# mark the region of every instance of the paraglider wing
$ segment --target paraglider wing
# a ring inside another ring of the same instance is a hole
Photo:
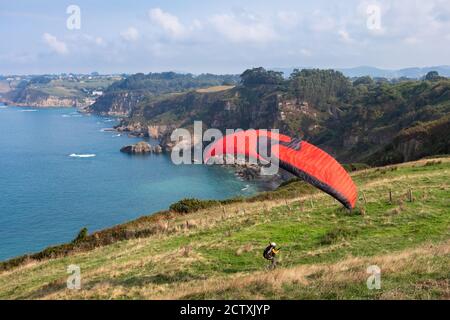
[[[268,144],[271,145],[271,155],[278,158],[280,167],[296,175],[312,185],[329,194],[339,201],[348,209],[354,209],[357,198],[357,189],[351,178],[343,167],[332,157],[324,151],[304,141],[297,139],[292,139],[285,135],[273,133],[265,130],[251,131],[256,133],[258,137],[268,138]],[[265,160],[258,152],[258,143],[253,140],[240,140],[246,142],[241,144],[235,143],[238,138],[242,138],[248,135],[248,131],[240,131],[229,135],[228,135],[214,142],[205,153],[205,163],[213,156],[231,155],[235,155],[239,154]]]
[[[347,209],[354,209],[357,198],[357,189],[351,178],[343,167],[331,156],[322,150],[304,141],[294,141],[289,145],[280,142],[279,149],[279,159],[280,167],[300,177],[307,182],[332,196],[344,205]]]
[[[285,135],[275,133],[265,130],[249,130],[243,131],[241,130],[223,137],[215,141],[209,145],[205,152],[204,158],[204,162],[208,163],[211,158],[226,155],[242,155],[254,158],[254,159],[268,161],[257,152],[259,151],[258,147],[261,142],[260,138],[264,138],[263,140],[270,150],[270,145],[278,144],[281,142],[290,142],[291,138]],[[238,143],[243,141],[245,143]]]

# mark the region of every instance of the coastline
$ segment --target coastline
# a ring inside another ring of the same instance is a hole
[[[125,240],[144,238],[157,234],[169,234],[179,232],[179,227],[183,228],[185,224],[183,217],[189,214],[194,214],[201,209],[193,207],[186,212],[179,212],[173,207],[186,199],[179,199],[178,201],[170,205],[167,209],[147,214],[125,222],[95,231],[87,235],[81,240],[75,235],[73,241],[51,245],[37,252],[27,253],[3,260],[0,260],[0,272],[8,271],[14,268],[34,261],[38,261],[60,257],[69,256],[76,253],[90,251],[96,248],[108,245]],[[200,208],[207,208],[212,209],[217,208],[221,210],[226,206],[244,204],[249,204],[258,202],[271,201],[278,199],[293,198],[297,196],[300,190],[305,195],[311,195],[317,193],[317,190],[301,181],[296,180],[292,180],[273,189],[262,190],[254,195],[247,197],[238,196],[221,200],[195,200],[201,204],[205,204]],[[170,227],[170,221],[177,221],[182,219],[180,226],[174,226]]]
[[[126,144],[138,142],[140,138],[123,136],[119,137],[109,131],[100,132],[103,126],[111,127],[115,122],[110,122],[113,117],[69,117],[64,115],[74,111],[56,106],[48,111],[38,110],[34,113],[22,113],[23,107],[9,105],[6,111],[2,111],[2,119],[13,124],[16,116],[25,127],[34,131],[31,136],[24,130],[14,127],[3,126],[5,133],[13,133],[13,136],[4,135],[4,139],[14,141],[16,133],[34,138],[33,148],[27,145],[15,145],[17,151],[12,154],[13,158],[5,159],[1,162],[10,174],[2,175],[5,189],[9,189],[4,195],[6,201],[1,222],[9,228],[21,229],[22,235],[16,242],[14,237],[5,240],[15,244],[11,246],[5,245],[2,249],[3,260],[28,252],[37,252],[48,246],[70,240],[81,226],[87,226],[90,231],[107,229],[111,226],[132,221],[144,213],[158,212],[184,197],[191,197],[203,199],[224,199],[253,196],[255,192],[269,190],[273,188],[266,180],[245,182],[241,177],[235,175],[232,168],[215,168],[207,169],[200,165],[184,168],[174,168],[166,154],[162,156],[135,157],[120,153],[120,147]],[[47,169],[27,172],[27,176],[39,178],[32,184],[37,191],[27,192],[25,202],[20,194],[7,186],[13,186],[22,179],[23,172],[19,170],[13,173],[20,161],[13,160],[15,156],[28,161],[24,166],[31,168],[53,163],[52,167]],[[42,221],[43,229],[37,228],[30,231],[24,221],[13,217],[24,212],[30,212],[26,215],[26,221]],[[67,186],[47,185],[46,181],[54,181],[61,171],[66,173]],[[100,169],[99,183],[87,184],[85,178],[98,176],[93,174]],[[55,147],[42,145],[42,138],[53,137]],[[74,195],[84,194],[82,201],[75,201],[67,192]],[[33,160],[20,156],[25,151],[34,154]],[[47,218],[61,211],[65,214],[60,215],[50,223]],[[58,199],[64,199],[76,205],[64,206]],[[76,133],[71,135],[59,134],[60,130]],[[74,155],[90,155],[96,153],[96,157],[79,157]],[[174,190],[172,183],[182,183],[186,182]],[[87,176],[78,172],[86,171],[90,172]],[[114,173],[109,170],[110,165],[114,167]],[[96,206],[91,206],[95,196]],[[42,198],[47,204],[39,204]],[[70,224],[64,217],[70,218]],[[19,142],[24,140],[19,135]],[[127,182],[130,178],[133,184]],[[51,120],[47,125],[46,119]]]

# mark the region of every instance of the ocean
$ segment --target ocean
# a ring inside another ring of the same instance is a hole
[[[56,108],[46,109],[0,106],[0,260],[41,250],[48,246],[73,240],[81,228],[87,227],[90,232],[125,222],[167,208],[170,204],[187,197],[206,199],[222,199],[238,196],[247,196],[256,193],[260,187],[255,183],[239,180],[231,169],[217,166],[191,165],[176,166],[172,163],[169,155],[162,154],[141,156],[124,154],[118,151],[125,145],[132,144],[142,140],[106,130],[117,123],[116,119],[78,113],[74,108]]]

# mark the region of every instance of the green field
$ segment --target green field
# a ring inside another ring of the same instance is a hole
[[[47,84],[32,86],[32,88],[36,89],[53,96],[62,97],[77,97],[86,95],[82,91],[82,89],[95,90],[104,90],[116,80],[115,78],[110,78],[106,79],[96,79],[80,81],[54,80]]]
[[[156,222],[159,231],[146,237],[116,242],[87,251],[73,252],[64,257],[28,262],[0,273],[0,299],[220,299],[450,299],[450,158],[437,158],[387,167],[370,169],[353,173],[353,177],[359,188],[360,197],[357,209],[350,213],[342,209],[335,200],[320,192],[304,193],[303,183],[295,182],[282,187],[276,191],[261,195],[254,199],[215,206],[185,215],[173,214],[156,221],[143,219],[129,225],[143,229]],[[279,266],[275,271],[266,271],[267,262],[262,258],[262,251],[269,241],[275,241],[282,247]],[[75,263],[81,268],[82,290],[66,289],[67,267]],[[376,264],[381,270],[381,289],[368,290],[366,281],[369,276],[365,269]],[[392,190],[392,202],[388,197]]]

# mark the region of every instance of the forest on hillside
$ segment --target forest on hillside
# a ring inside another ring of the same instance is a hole
[[[450,125],[450,80],[440,76],[435,72],[429,72],[423,79],[417,80],[403,78],[391,80],[367,77],[351,78],[345,77],[340,71],[313,69],[294,70],[288,78],[283,77],[282,73],[260,68],[248,69],[241,74],[239,83],[234,79],[236,86],[219,92],[199,92],[195,90],[185,90],[183,94],[169,95],[158,94],[143,97],[139,102],[130,107],[129,116],[123,123],[139,123],[145,125],[163,125],[189,128],[195,120],[202,120],[206,126],[223,130],[227,128],[258,129],[278,128],[283,133],[308,140],[320,146],[344,162],[363,162],[379,165],[414,160],[425,156],[450,153],[450,146],[447,138]],[[113,85],[111,90],[118,88],[142,88],[148,79],[142,76],[131,80],[124,80]],[[224,78],[218,77],[217,82],[225,82]],[[169,83],[175,80],[165,79]]]

